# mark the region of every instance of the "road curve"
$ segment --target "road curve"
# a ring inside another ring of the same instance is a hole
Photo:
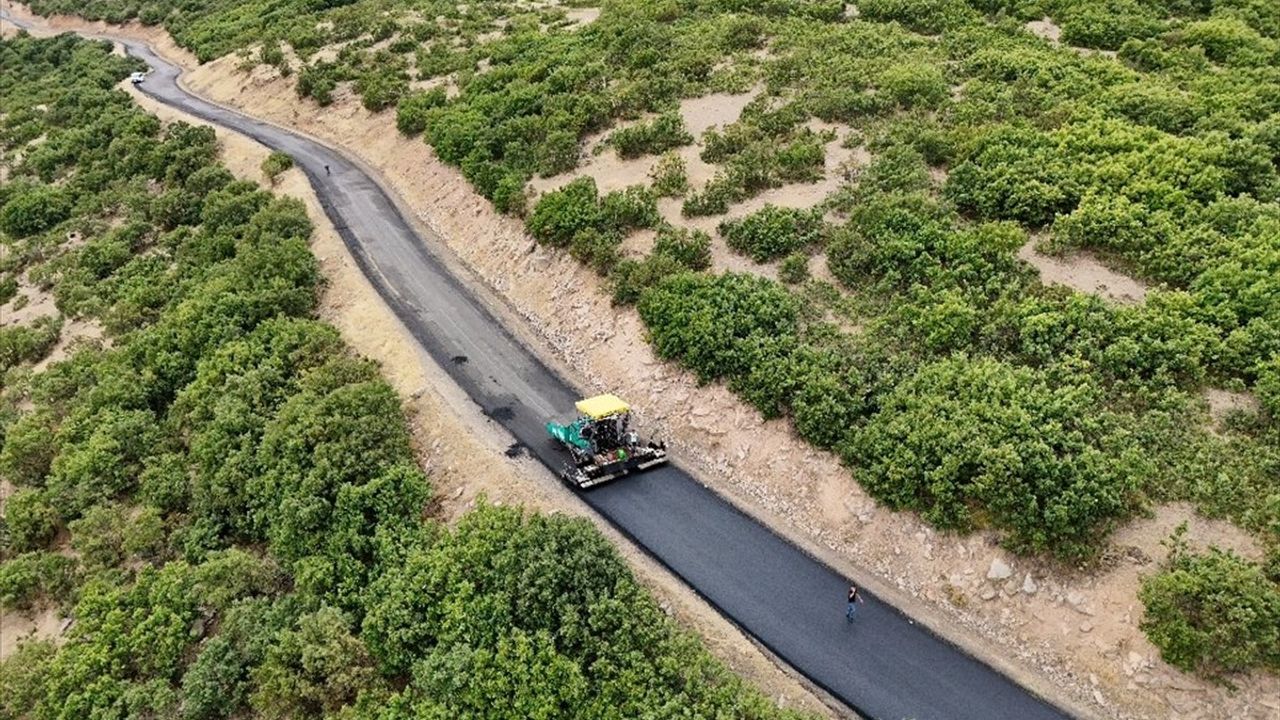
[[[883,720],[1058,719],[1068,716],[871,595],[852,625],[843,616],[846,579],[746,515],[674,465],[582,493],[581,499],[680,577],[720,611],[804,675],[864,716]],[[364,273],[421,345],[481,408],[544,464],[558,470],[564,458],[547,440],[543,422],[567,414],[578,397],[569,383],[525,348],[451,272],[434,250],[442,245],[437,236],[418,237],[380,186],[346,156],[315,141],[202,100],[177,85],[180,70],[137,41],[111,37],[154,68],[141,90],[167,105],[249,136],[273,149],[288,153],[309,178],[325,211]]]

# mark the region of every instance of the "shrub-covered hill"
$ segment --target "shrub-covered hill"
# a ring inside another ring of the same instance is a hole
[[[1280,41],[1280,4],[1266,0],[772,0],[607,0],[596,14],[550,4],[360,0],[339,4],[277,0],[154,2],[35,0],[36,10],[161,23],[205,61],[237,50],[290,76],[300,96],[326,105],[345,82],[371,111],[395,111],[399,129],[422,137],[501,211],[524,216],[535,238],[568,251],[607,278],[619,303],[636,304],[658,350],[708,381],[724,381],[766,416],[790,416],[803,439],[836,452],[875,497],[949,529],[996,528],[1011,548],[1080,562],[1096,558],[1112,527],[1157,502],[1188,499],[1205,515],[1229,518],[1258,536],[1273,557],[1267,568],[1242,561],[1274,596],[1280,552]],[[1043,284],[1016,254],[1033,239],[1052,252],[1085,251],[1148,285],[1144,303],[1127,305]],[[840,188],[814,211],[769,207],[718,224],[715,239],[696,220],[725,214],[767,191],[823,179],[833,125],[868,158],[839,177]],[[603,193],[586,177],[535,197],[531,179],[563,176],[584,161],[587,138],[602,138],[593,149],[654,160],[649,184]],[[681,99],[713,93],[754,93],[737,121],[694,137],[681,119]],[[719,243],[760,263],[776,263],[795,288],[758,278],[706,276]],[[1248,393],[1258,405],[1210,429],[1203,394],[1210,387]],[[1243,632],[1238,613],[1193,612],[1186,603],[1167,603],[1209,638]],[[655,229],[652,250],[636,255],[622,240]],[[804,279],[816,254],[838,285]],[[689,183],[688,158],[710,165],[709,181]],[[1226,573],[1235,601],[1253,597],[1238,573]],[[1169,650],[1171,633],[1151,633]]]
[[[0,718],[460,718],[796,717],[773,707],[670,622],[589,522],[482,506],[448,529],[423,516],[432,488],[415,463],[399,400],[371,362],[354,356],[333,328],[314,318],[319,275],[306,241],[312,229],[301,204],[235,180],[217,163],[214,133],[179,123],[164,126],[112,87],[136,66],[103,45],[68,37],[0,40],[0,164],[0,272],[21,293],[49,292],[68,322],[99,323],[110,342],[84,343],[43,371],[31,370],[48,346],[9,354],[25,327],[4,328],[0,401],[0,480],[6,488],[0,531],[0,610],[9,615],[55,605],[74,621],[61,639],[28,641],[0,665]]]

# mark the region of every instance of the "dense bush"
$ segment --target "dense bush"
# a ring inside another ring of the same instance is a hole
[[[612,300],[615,305],[628,305],[637,303],[646,289],[656,285],[667,277],[690,270],[677,259],[668,254],[655,252],[642,259],[627,258],[617,261],[609,273],[612,295]]]
[[[649,173],[653,191],[660,197],[678,197],[683,195],[688,189],[687,168],[683,158],[676,153],[670,152],[663,155],[654,166]]]
[[[601,209],[602,221],[607,229],[623,232],[634,229],[655,227],[661,220],[658,210],[654,193],[644,186],[632,186],[623,190],[610,192],[601,199]]]
[[[707,270],[711,264],[711,237],[702,231],[669,227],[660,228],[655,239],[653,250],[654,255],[668,257],[689,270]]]
[[[273,151],[262,161],[261,168],[264,175],[274,184],[280,174],[293,167],[293,158],[286,153],[278,151]]]
[[[1184,670],[1216,675],[1259,668],[1280,669],[1280,585],[1267,577],[1259,566],[1232,553],[1212,548],[1206,553],[1194,553],[1176,546],[1165,568],[1144,579],[1140,593],[1145,609],[1142,627],[1166,661]]]
[[[689,144],[694,138],[685,130],[681,116],[675,113],[666,113],[650,121],[628,126],[615,131],[605,141],[617,150],[619,157],[626,159],[647,155],[658,155],[677,147]]]
[[[71,199],[65,191],[57,187],[37,186],[29,186],[23,190],[8,193],[7,198],[0,210],[0,230],[13,237],[20,238],[46,231],[67,219],[71,213]]]
[[[569,183],[559,190],[548,192],[539,199],[526,223],[527,230],[539,241],[556,247],[567,247],[578,232],[591,228],[598,228],[604,223],[604,217],[599,205],[599,198],[594,179],[584,176]]]
[[[422,133],[427,127],[429,115],[429,111],[444,104],[446,100],[446,90],[442,87],[438,87],[425,91],[421,91],[404,95],[398,100],[396,124],[400,132],[409,135],[416,135]]]
[[[1089,387],[1053,388],[1035,373],[994,362],[955,359],[925,366],[888,394],[863,430],[854,435],[844,453],[861,469],[860,480],[874,495],[892,506],[920,510],[929,520],[943,527],[971,528],[981,516],[1008,532],[1012,546],[1080,558],[1102,535],[1098,532],[1133,510],[1132,496],[1138,489],[1136,472],[1104,451],[1110,433],[1105,420],[1092,411],[1100,397]]]
[[[77,567],[74,559],[46,551],[36,551],[15,556],[0,564],[0,608],[6,611],[30,609],[42,602],[54,603],[66,600],[75,586],[77,578]]]
[[[809,278],[809,257],[806,253],[796,252],[785,257],[779,268],[779,279],[788,284],[797,284],[803,282]]]
[[[752,359],[749,347],[755,342],[793,333],[798,308],[795,300],[777,285],[766,280],[747,275],[731,274],[710,277],[680,274],[663,281],[642,296],[637,309],[650,330],[656,351],[664,358],[680,360],[704,381],[743,375],[751,369]]]
[[[731,248],[750,257],[757,262],[765,262],[777,259],[796,251],[819,243],[823,235],[824,225],[820,211],[799,210],[766,205],[764,208],[741,219],[722,222],[718,229]]]

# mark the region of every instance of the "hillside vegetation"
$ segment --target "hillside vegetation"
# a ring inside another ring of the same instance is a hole
[[[314,318],[320,276],[306,243],[312,229],[301,203],[237,181],[218,163],[212,130],[157,121],[113,86],[138,66],[102,45],[69,37],[0,40],[0,143],[5,179],[0,186],[0,275],[14,293],[50,292],[57,303],[52,323],[4,329],[0,401],[0,480],[6,489],[0,526],[0,607],[7,615],[55,605],[74,620],[62,638],[28,641],[0,665],[0,718],[463,718],[792,717],[743,684],[667,618],[589,522],[480,505],[450,529],[424,517],[432,487],[415,462],[399,400],[372,363],[353,355],[333,328]],[[56,338],[63,317],[105,327],[106,341],[82,343],[40,372],[31,365],[47,354],[46,326]]]
[[[1273,653],[1223,659],[1213,640],[1274,625],[1280,575],[1280,24],[1280,4],[1266,0],[865,0],[854,5],[827,0],[611,0],[595,15],[542,3],[358,0],[338,6],[298,2],[36,0],[36,10],[162,24],[204,61],[235,51],[295,78],[298,95],[325,105],[348,86],[371,111],[394,107],[403,133],[418,134],[501,210],[524,217],[537,240],[569,251],[610,280],[617,303],[636,304],[659,353],[692,369],[704,381],[724,381],[766,417],[789,416],[803,439],[837,453],[875,498],[948,529],[996,528],[1010,549],[1085,563],[1097,556],[1111,528],[1157,502],[1188,500],[1207,516],[1228,518],[1256,534],[1271,554],[1264,566],[1234,557],[1193,562],[1183,555],[1147,587],[1150,636],[1179,664],[1212,672],[1277,663]],[[766,207],[718,225],[727,247],[760,263],[780,263],[794,290],[767,278],[706,274],[712,237],[689,229],[769,191],[820,180],[832,138],[829,126],[845,128],[841,143],[868,154],[817,209]],[[1044,284],[1016,254],[1034,238],[1051,253],[1089,252],[1151,287],[1142,304],[1126,305]],[[583,163],[588,139],[605,137],[594,149],[654,160],[651,185],[603,193],[586,177],[535,196],[530,180],[563,175]],[[737,120],[694,137],[679,113],[681,99],[713,93],[756,93]],[[1211,429],[1202,393],[1211,386],[1251,392],[1261,406]],[[1177,579],[1211,571],[1222,582],[1223,612],[1202,612],[1179,593]],[[691,186],[679,150],[693,143],[714,174]],[[644,228],[659,229],[651,252],[625,252],[622,239]],[[839,287],[807,278],[810,255],[819,255]],[[660,213],[660,197],[680,197],[678,215]],[[1195,630],[1174,640],[1173,622]]]

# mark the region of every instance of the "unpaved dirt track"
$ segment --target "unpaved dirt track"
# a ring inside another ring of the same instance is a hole
[[[583,493],[583,500],[687,582],[698,593],[804,675],[864,715],[877,719],[964,720],[1064,718],[1065,714],[869,595],[853,625],[843,619],[846,580],[741,512],[677,467],[670,466]],[[569,383],[520,344],[434,253],[438,238],[417,236],[384,191],[355,164],[325,145],[188,95],[176,82],[180,70],[137,41],[116,39],[154,69],[141,89],[159,101],[249,136],[270,147],[290,154],[312,183],[324,209],[365,274],[423,347],[489,416],[508,430],[519,444],[551,469],[559,468],[564,458],[548,441],[543,425],[548,418],[565,418],[578,396]]]

